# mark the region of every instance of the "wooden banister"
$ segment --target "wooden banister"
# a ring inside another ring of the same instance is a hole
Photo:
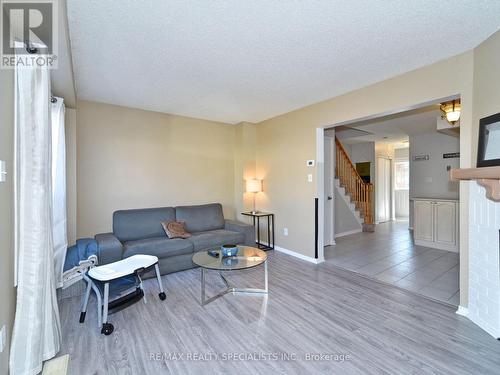
[[[351,197],[364,219],[364,224],[373,224],[374,222],[372,202],[373,188],[373,184],[365,182],[358,173],[355,166],[350,159],[345,149],[337,137],[335,137],[336,153],[335,175],[339,179],[340,183]]]

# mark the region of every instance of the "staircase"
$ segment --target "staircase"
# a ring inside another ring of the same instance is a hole
[[[348,204],[353,210],[353,214],[361,219],[363,231],[368,232],[373,232],[375,228],[373,208],[373,184],[365,182],[358,173],[343,146],[337,137],[335,138],[336,152],[335,175],[339,187],[344,189],[344,194],[349,200]]]
[[[355,203],[351,200],[351,196],[346,192],[345,187],[341,186],[339,178],[334,178],[334,188],[339,198],[342,199],[352,214],[355,220],[359,225],[360,228],[363,228],[364,220],[360,212],[356,207]]]

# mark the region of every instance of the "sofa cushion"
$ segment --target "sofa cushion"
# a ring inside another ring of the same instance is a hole
[[[122,210],[114,212],[113,217],[113,234],[122,242],[131,241],[154,237],[162,237],[166,238],[166,236],[161,223],[164,222],[175,220],[175,210],[171,207],[166,207],[162,208],[137,209],[129,210]]]
[[[199,251],[221,246],[225,244],[243,244],[245,241],[245,234],[221,229],[216,230],[198,233],[193,233],[191,237],[186,240],[193,243],[195,251]]]
[[[217,204],[212,204],[193,206],[181,206],[175,208],[176,216],[176,221],[184,221],[186,224],[186,230],[191,233],[196,232],[201,232],[219,229],[223,229],[225,223],[221,204],[215,203]]]
[[[157,237],[155,238],[150,238],[139,240],[125,242],[124,247],[124,252],[123,254],[124,258],[134,255],[139,254],[153,255],[159,258],[167,257],[185,254],[193,254],[193,244],[187,240],[183,239],[169,239],[165,237]]]

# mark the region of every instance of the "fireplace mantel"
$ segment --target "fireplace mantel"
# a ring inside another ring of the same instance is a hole
[[[475,180],[481,186],[485,188],[486,192],[486,197],[491,200],[496,202],[500,202],[500,166],[495,166],[493,167],[472,168],[462,169],[452,169],[450,175],[452,180]]]

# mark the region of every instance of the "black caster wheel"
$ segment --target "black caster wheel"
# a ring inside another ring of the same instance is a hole
[[[108,335],[110,335],[114,330],[114,326],[110,323],[104,323],[101,330],[101,334]]]
[[[162,293],[159,293],[159,297],[161,301],[162,299],[162,301],[166,299],[166,294],[164,292],[160,292]]]

